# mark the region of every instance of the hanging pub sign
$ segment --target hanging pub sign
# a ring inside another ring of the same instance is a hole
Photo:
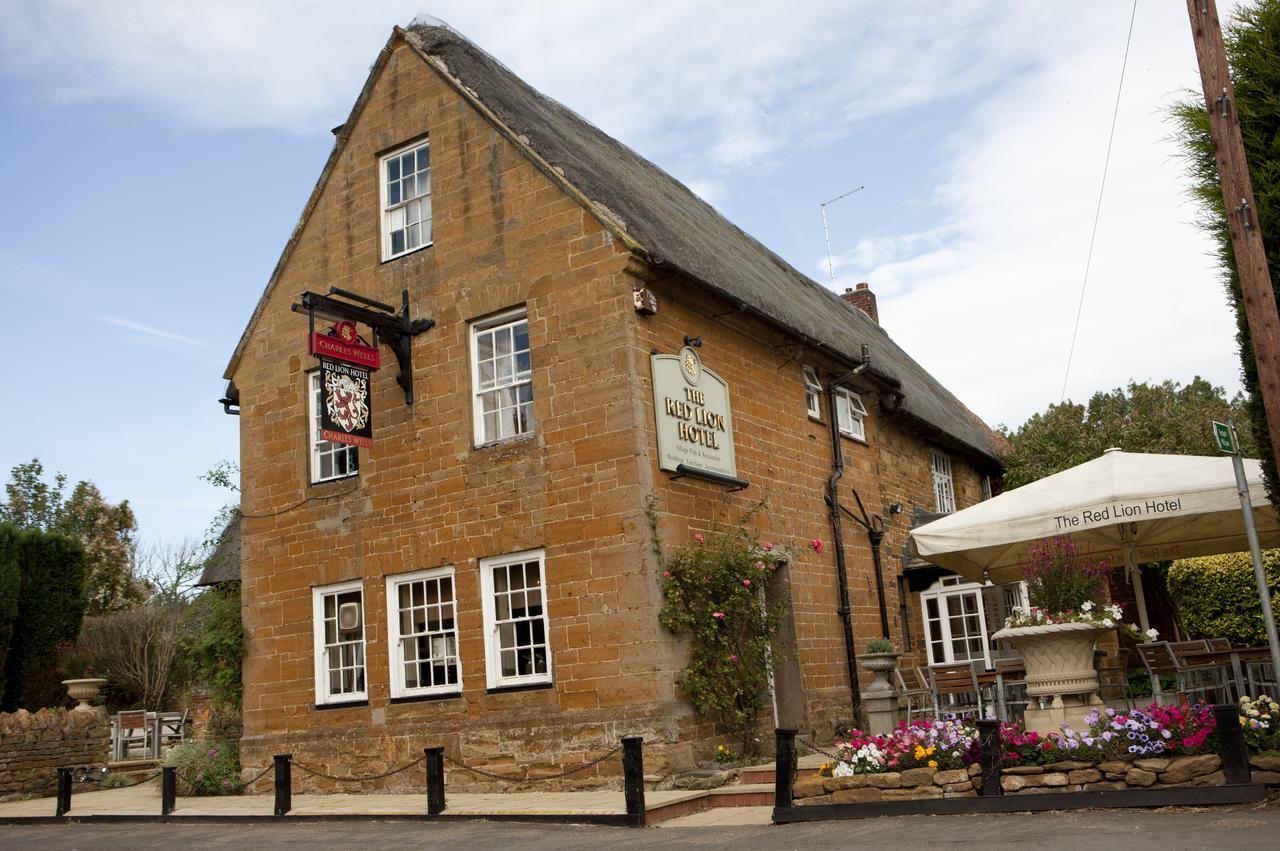
[[[344,320],[336,323],[330,333],[311,332],[310,351],[316,357],[340,360],[370,369],[377,369],[380,365],[380,353],[376,345],[370,346],[361,341],[354,322]]]
[[[370,370],[357,366],[321,358],[321,395],[320,420],[321,436],[324,440],[367,448],[372,447],[371,394]]]
[[[686,345],[675,355],[656,354],[651,357],[658,456],[660,470],[694,474],[709,472],[718,476],[734,478],[737,474],[733,435],[733,423],[727,383],[715,373],[703,366],[696,349]]]

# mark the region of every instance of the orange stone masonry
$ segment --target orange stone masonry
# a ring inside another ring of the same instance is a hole
[[[378,61],[357,109],[339,133],[337,156],[322,179],[229,375],[241,394],[242,585],[246,646],[242,757],[247,772],[265,767],[276,752],[329,774],[373,774],[416,759],[426,746],[444,745],[448,757],[498,773],[543,775],[590,760],[629,735],[644,735],[646,774],[665,774],[693,767],[725,739],[695,716],[675,685],[688,648],[659,625],[661,569],[652,551],[647,501],[653,499],[662,540],[668,548],[751,512],[758,532],[795,553],[781,580],[789,595],[798,680],[790,697],[802,729],[822,736],[851,719],[833,551],[815,554],[807,542],[832,538],[824,496],[832,458],[826,397],[819,422],[806,415],[802,363],[828,376],[848,369],[710,295],[695,282],[653,270],[404,41],[394,37]],[[304,290],[326,293],[331,286],[397,305],[407,289],[413,314],[438,324],[413,340],[415,404],[406,407],[388,351],[373,378],[374,447],[360,452],[358,477],[309,485],[307,321],[289,309]],[[686,334],[702,336],[701,359],[730,386],[738,474],[752,485],[738,494],[693,478],[671,480],[657,465],[649,353],[677,351]],[[852,506],[851,486],[885,522],[885,587],[894,640],[901,644],[897,576],[911,508],[935,509],[929,455],[938,448],[907,423],[878,407],[876,387],[865,384],[866,441],[841,439],[846,466],[840,497]],[[444,565],[454,566],[462,689],[457,695],[391,700],[385,577]],[[487,691],[479,559],[542,548],[554,684],[516,691]],[[469,322],[515,307],[528,309],[535,425],[532,434],[489,446],[473,447]],[[353,579],[363,584],[368,700],[358,705],[316,707],[312,588]],[[417,139],[430,140],[433,245],[382,263],[378,157]],[[865,533],[844,524],[857,649],[880,632],[871,556]],[[980,499],[981,475],[964,455],[950,449],[958,507]],[[620,785],[621,762],[614,758],[563,783],[576,786]],[[909,600],[911,664],[923,663],[919,603]],[[295,769],[295,791],[356,790]],[[420,789],[421,767],[360,788]],[[631,293],[643,285],[658,295],[657,315],[637,315]],[[450,788],[485,789],[494,783],[451,768]]]

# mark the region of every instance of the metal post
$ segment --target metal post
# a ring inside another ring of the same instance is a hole
[[[67,767],[57,767],[57,795],[55,816],[60,817],[65,815],[71,810],[72,769]]]
[[[1239,445],[1234,420],[1229,423],[1232,435],[1232,441],[1237,450],[1231,454],[1241,504],[1246,534],[1250,550],[1256,585],[1258,590],[1269,646],[1274,677],[1280,678],[1280,641],[1271,603],[1269,586],[1261,556],[1259,542],[1253,516],[1252,504],[1242,460],[1238,449]]]
[[[1234,704],[1215,704],[1213,708],[1218,736],[1223,775],[1229,785],[1250,783],[1249,755],[1239,720],[1239,707]]]
[[[644,778],[642,744],[644,738],[636,736],[621,739],[623,750],[624,790],[628,825],[632,827],[644,827],[646,822]]]
[[[275,795],[274,816],[285,816],[291,809],[291,754],[280,754],[274,756],[274,785]]]
[[[169,816],[175,809],[176,785],[176,767],[167,765],[162,767],[162,790],[161,816]]]
[[[427,814],[431,816],[440,815],[445,809],[445,782],[443,757],[444,751],[443,747],[424,748],[427,789]]]
[[[979,719],[977,724],[980,752],[980,761],[982,786],[980,796],[1000,796],[1004,794],[1001,782],[1001,750],[1000,721],[996,719]]]
[[[795,745],[796,729],[775,729],[775,808],[791,808],[793,801],[793,787],[797,761],[797,755]]]

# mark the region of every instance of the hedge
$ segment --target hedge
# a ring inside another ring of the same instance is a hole
[[[1261,646],[1267,642],[1260,600],[1255,581],[1250,555],[1246,552],[1176,560],[1168,570],[1168,590],[1188,638],[1226,637],[1235,645]],[[1264,550],[1263,559],[1274,608],[1280,601],[1276,593],[1280,586],[1280,550]]]
[[[2,523],[0,527],[0,699],[5,693],[5,670],[15,621],[19,610],[20,582],[20,571],[18,555],[18,541],[20,533],[17,527],[10,523]]]
[[[8,712],[22,707],[31,710],[63,704],[65,695],[60,682],[58,646],[60,642],[73,642],[78,636],[86,604],[86,559],[83,547],[74,539],[57,532],[23,531],[17,534],[16,546],[20,576],[19,604],[4,672],[6,687],[1,708]]]

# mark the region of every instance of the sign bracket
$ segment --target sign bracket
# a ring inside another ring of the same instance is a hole
[[[306,291],[302,293],[300,304],[296,303],[290,307],[294,312],[307,314],[313,325],[316,315],[338,320],[346,320],[371,326],[375,333],[375,345],[383,343],[389,346],[396,358],[398,369],[396,380],[405,393],[405,405],[413,404],[412,338],[436,326],[435,320],[428,318],[411,319],[408,289],[401,291],[401,310],[397,314],[390,305],[336,288],[331,288],[328,296]]]
[[[734,492],[746,489],[750,485],[747,480],[712,471],[700,469],[682,463],[677,465],[675,472],[669,475],[669,480],[675,480],[687,476],[702,479],[725,486],[727,492]]]

